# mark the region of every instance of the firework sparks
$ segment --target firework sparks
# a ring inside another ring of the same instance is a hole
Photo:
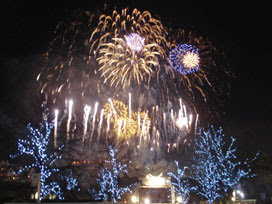
[[[166,56],[165,51],[163,47],[168,44],[165,37],[167,33],[160,20],[153,18],[149,12],[147,11],[142,12],[134,8],[130,14],[128,10],[130,9],[126,8],[122,10],[120,15],[117,10],[113,10],[112,14],[108,15],[104,14],[100,15],[99,20],[98,26],[94,30],[90,38],[91,48],[91,53],[93,49],[96,53],[101,44],[107,43],[113,38],[120,38],[125,36],[127,42],[130,48],[135,51],[140,51],[143,47],[144,43],[149,44],[154,44],[163,45],[158,47],[159,52],[161,56]],[[131,33],[128,36],[127,33]]]
[[[169,77],[168,81],[164,81],[164,86],[167,91],[171,88],[171,92],[186,99],[195,110],[195,115],[198,112],[205,112],[213,116],[217,115],[218,117],[215,107],[217,108],[222,105],[223,98],[229,93],[229,79],[232,75],[227,64],[226,60],[222,54],[214,47],[210,41],[203,37],[198,35],[191,31],[187,32],[183,30],[179,30],[176,32],[172,32],[170,36],[170,40],[172,44],[169,48],[169,61],[171,73]],[[223,77],[224,83],[218,83],[219,80]],[[181,94],[181,90],[183,91],[183,95]],[[194,102],[197,101],[197,104]]]
[[[72,117],[73,104],[73,100],[69,100],[68,104],[69,102],[68,109],[68,113],[67,128],[67,140],[71,139],[69,138],[70,136],[70,125]]]
[[[99,15],[87,13],[80,19],[76,19],[72,22],[60,22],[55,30],[56,36],[50,43],[49,49],[45,54],[45,66],[36,78],[40,83],[40,92],[46,94],[53,104],[60,98],[74,97],[83,105],[92,97],[103,94],[105,98],[114,96],[103,91],[110,90],[117,93],[136,85],[139,89],[147,85],[148,89],[154,89],[154,103],[166,105],[169,100],[177,104],[177,98],[182,97],[195,109],[195,114],[207,108],[209,113],[213,113],[213,94],[217,99],[220,94],[228,94],[228,82],[216,84],[218,78],[223,77],[227,80],[229,72],[223,65],[222,60],[217,64],[217,51],[208,40],[196,35],[192,32],[187,33],[181,29],[176,32],[172,29],[166,29],[158,18],[153,18],[149,12],[125,8],[120,12],[115,9],[109,13],[106,9]],[[136,96],[143,93],[137,92]]]
[[[90,53],[93,53],[100,66],[99,70],[100,70],[105,83],[116,88],[120,87],[124,88],[131,85],[133,80],[137,85],[143,82],[149,83],[152,76],[155,76],[160,67],[158,58],[165,59],[167,58],[165,48],[169,44],[166,39],[167,33],[160,20],[153,18],[148,11],[141,12],[135,9],[130,13],[128,8],[124,8],[119,15],[118,10],[114,10],[111,15],[104,14],[100,15],[98,24],[92,33],[89,41],[91,45]]]
[[[141,38],[138,34],[134,33],[129,34],[131,35],[125,35],[125,38],[128,46],[131,50],[135,52],[139,52],[143,50],[144,46],[144,43],[145,39]]]
[[[87,130],[88,126],[86,125],[88,125],[89,117],[91,109],[91,106],[85,105],[84,108],[84,117],[83,115],[84,123],[84,128],[83,132],[82,143],[84,144],[86,138]]]
[[[93,118],[92,123],[92,130],[90,138],[89,147],[91,144],[92,138],[94,133],[95,127],[96,116],[98,107],[98,102],[95,103]]]
[[[82,150],[87,150],[85,147],[89,149],[94,145],[96,146],[106,142],[123,143],[129,145],[134,145],[141,149],[152,148],[153,151],[170,150],[178,149],[179,145],[186,143],[186,136],[193,129],[193,116],[182,101],[183,100],[179,99],[180,105],[179,109],[173,109],[165,111],[157,106],[152,107],[151,111],[147,110],[143,111],[140,110],[136,111],[131,110],[131,116],[129,116],[129,109],[128,107],[132,99],[130,93],[128,96],[128,106],[118,100],[113,100],[109,98],[107,103],[100,110],[98,107],[98,102],[94,102],[94,108],[86,104],[83,108],[84,112],[82,120],[76,121],[76,115],[73,115],[73,119],[74,129],[70,128],[69,130],[74,134],[81,137]],[[66,101],[66,111],[64,111],[65,114],[59,121],[55,114],[55,122],[61,127],[66,124],[70,124],[71,120],[68,113],[77,108],[72,108],[72,100]],[[81,124],[77,131],[75,127],[77,124]],[[67,118],[67,123],[62,123],[64,118]],[[89,133],[86,131],[89,128]]]
[[[57,138],[58,124],[58,118],[59,112],[56,108],[55,112],[54,127],[54,148],[57,148]]]
[[[177,45],[177,47],[172,50],[171,50],[169,58],[170,60],[171,66],[176,70],[182,74],[186,74],[198,71],[200,58],[199,59],[198,49],[193,47],[192,45],[184,44],[180,44],[182,45]]]
[[[157,50],[157,44],[148,44],[143,46],[142,51],[136,52],[132,49],[125,43],[123,39],[119,38],[113,38],[113,42],[102,44],[99,50],[99,56],[97,59],[98,63],[102,66],[98,70],[102,72],[101,76],[104,77],[104,83],[109,82],[110,85],[115,87],[122,86],[124,89],[126,86],[130,86],[132,80],[136,81],[137,84],[139,84],[143,81],[149,82],[151,77],[154,70],[158,70],[159,66],[158,58],[157,57],[159,54]]]
[[[78,103],[81,98],[82,100],[82,105],[85,104],[88,98],[97,95],[101,86],[96,76],[97,69],[90,69],[90,67],[96,61],[90,59],[88,41],[90,34],[90,30],[96,25],[96,21],[94,20],[94,15],[86,12],[78,16],[74,16],[73,21],[70,19],[59,22],[56,26],[54,33],[54,37],[49,44],[49,49],[43,54],[44,65],[41,71],[38,75],[36,79],[39,83],[41,93],[46,95],[52,104],[57,104],[58,100],[63,101],[66,97],[77,98]],[[90,87],[92,87],[92,91],[90,91]]]
[[[129,118],[131,118],[131,93],[129,93]]]
[[[147,124],[150,120],[147,115],[146,113],[142,112],[132,113],[131,117],[129,117],[129,113],[128,109],[126,105],[120,101],[116,100],[114,100],[110,102],[112,103],[106,103],[104,106],[104,115],[108,121],[109,120],[110,120],[113,125],[113,128],[115,133],[118,137],[119,138],[129,138],[140,134],[139,128],[143,127],[142,128],[142,129],[147,126]],[[140,132],[145,132],[149,131],[145,128],[145,129]],[[114,117],[109,118],[112,114],[116,116]]]

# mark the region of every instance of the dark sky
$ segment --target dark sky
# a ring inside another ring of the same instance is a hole
[[[121,5],[135,7],[141,10],[148,10],[153,15],[159,15],[163,23],[167,23],[174,27],[190,27],[204,34],[217,45],[224,50],[236,77],[232,83],[231,94],[225,105],[226,116],[221,119],[226,125],[229,132],[250,148],[258,148],[268,151],[272,143],[271,116],[272,112],[271,93],[271,61],[272,57],[271,48],[271,19],[269,5],[264,3],[252,3],[248,1],[242,5],[238,5],[230,1],[220,1],[216,4],[205,2],[200,4],[195,2],[181,1],[158,1],[153,0],[149,1],[107,1]],[[94,11],[97,6],[103,6],[103,0],[96,4],[92,1],[33,1],[5,0],[0,2],[1,35],[0,57],[1,63],[1,84],[0,121],[1,128],[0,143],[8,145],[6,137],[10,137],[5,127],[11,127],[14,121],[18,122],[17,110],[13,107],[18,105],[17,97],[25,97],[19,94],[26,86],[26,82],[36,76],[37,71],[36,62],[38,57],[47,49],[56,25],[60,20],[69,18],[69,14],[73,13],[78,8]]]

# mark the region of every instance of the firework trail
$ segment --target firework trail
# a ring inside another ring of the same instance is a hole
[[[118,100],[114,100],[108,99],[108,102],[102,106],[96,101],[93,106],[89,105],[84,105],[82,117],[72,116],[77,119],[71,120],[71,107],[68,105],[66,106],[67,110],[64,110],[65,115],[58,121],[54,121],[59,125],[57,130],[66,129],[72,125],[77,126],[77,130],[72,129],[66,130],[66,134],[70,135],[72,131],[78,137],[77,140],[81,142],[80,146],[86,147],[90,149],[95,145],[112,142],[116,144],[125,143],[128,145],[133,144],[139,148],[150,149],[150,151],[159,151],[164,150],[168,152],[172,148],[177,149],[179,145],[186,141],[186,136],[194,129],[193,116],[190,112],[180,98],[180,107],[166,111],[158,107],[160,106],[153,106],[152,110],[140,111],[142,110],[134,111],[133,109],[129,112],[129,106]],[[55,133],[55,143],[57,143],[57,137],[62,135],[59,133]],[[66,138],[66,140],[71,140],[71,138]],[[54,120],[58,120],[56,116]],[[131,99],[129,94],[129,101]]]
[[[45,94],[53,104],[57,104],[58,98],[61,105],[63,100],[69,97],[79,100],[85,101],[94,96],[98,95],[103,87],[101,87],[100,78],[97,74],[97,63],[93,60],[89,54],[90,47],[88,41],[90,35],[90,31],[95,25],[96,20],[94,20],[95,16],[89,12],[80,12],[74,20],[62,21],[57,24],[54,34],[54,38],[49,44],[49,49],[43,54],[44,65],[40,73],[38,74],[37,79],[40,85],[40,93]]]

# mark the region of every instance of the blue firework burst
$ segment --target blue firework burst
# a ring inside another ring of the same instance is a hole
[[[195,72],[197,72],[199,68],[200,59],[198,51],[198,48],[195,47],[189,44],[178,44],[175,48],[170,51],[169,59],[170,61],[171,67],[177,71],[182,74],[189,74]]]

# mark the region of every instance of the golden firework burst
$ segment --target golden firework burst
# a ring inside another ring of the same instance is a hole
[[[135,8],[130,13],[128,8],[126,8],[121,10],[121,13],[114,9],[111,15],[102,14],[99,18],[99,22],[97,26],[92,33],[90,38],[91,46],[91,51],[97,51],[100,45],[108,42],[113,38],[121,38],[129,33],[136,33],[140,36],[143,36],[146,44],[152,44],[154,43],[160,45],[158,48],[161,55],[165,56],[164,45],[168,44],[166,38],[167,34],[166,30],[162,24],[160,20],[156,19],[151,16],[150,12],[146,11],[141,12]]]
[[[104,106],[104,115],[106,120],[110,120],[110,122],[113,126],[113,130],[117,137],[123,139],[128,139],[134,136],[147,133],[150,121],[149,117],[148,117],[147,113],[143,112],[135,112],[130,115],[129,117],[128,108],[125,104],[120,101],[116,100],[114,100],[107,103]]]
[[[132,80],[139,84],[143,81],[149,82],[153,72],[159,68],[159,64],[157,56],[159,55],[156,44],[151,44],[143,45],[141,50],[138,48],[141,46],[135,46],[131,48],[131,44],[126,43],[122,38],[113,38],[113,42],[102,44],[99,52],[99,56],[97,59],[98,63],[102,66],[98,70],[102,72],[101,76],[104,77],[104,83],[109,82],[110,86],[114,86],[116,88],[120,86],[124,88],[127,86],[130,86]],[[134,48],[138,50],[140,51],[134,51]]]
[[[153,73],[159,71],[159,58],[167,58],[165,52],[165,48],[168,44],[166,39],[167,33],[160,20],[153,18],[148,11],[141,12],[135,8],[130,13],[128,8],[124,8],[119,14],[115,9],[111,15],[100,15],[98,24],[92,33],[90,39],[91,48],[89,52],[94,54],[100,66],[99,70],[101,71],[104,82],[115,88],[122,87],[123,89],[127,86],[131,85],[132,80],[135,84],[139,84],[144,81],[149,83]]]
[[[187,52],[183,57],[182,62],[185,65],[183,66],[190,68],[188,69],[192,69],[198,66],[199,64],[199,55],[193,52]]]

